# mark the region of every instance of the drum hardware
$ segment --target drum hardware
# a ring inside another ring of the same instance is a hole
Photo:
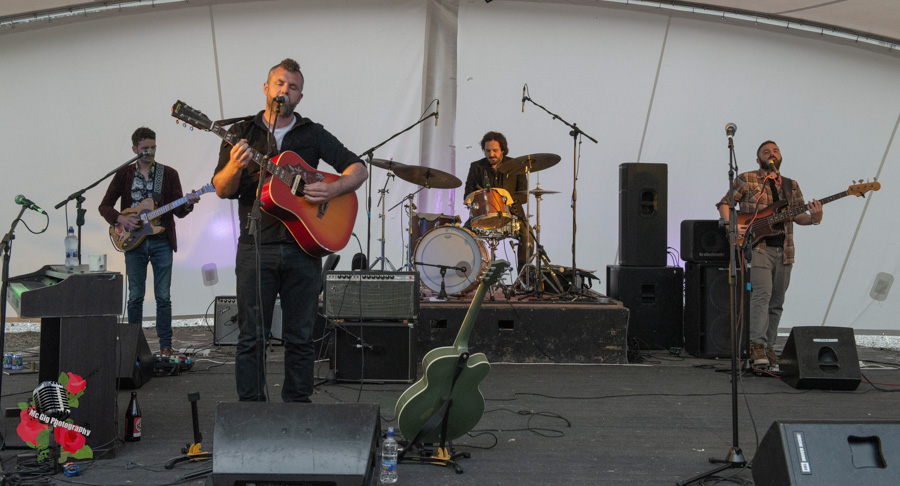
[[[445,278],[447,269],[452,269],[461,272],[465,272],[468,270],[464,267],[459,267],[427,263],[418,261],[413,264],[418,265],[434,267],[438,267],[441,277],[441,281],[440,290],[437,298],[441,300],[447,300],[447,296],[445,284]]]
[[[542,297],[545,277],[542,270],[542,264],[545,262],[549,269],[550,262],[541,244],[540,235],[541,228],[540,217],[540,206],[542,198],[544,194],[555,194],[559,192],[541,189],[539,182],[535,189],[527,192],[535,195],[536,205],[536,224],[529,228],[529,231],[535,240],[535,249],[528,261],[520,270],[518,280],[525,289],[535,289],[539,299]],[[562,290],[562,286],[559,280],[553,272],[549,273],[552,280],[548,279],[548,285],[556,285],[555,289],[559,290],[557,293]],[[529,265],[535,260],[536,273],[534,285],[532,288],[531,275],[527,270]]]
[[[369,271],[380,263],[381,271],[385,271],[385,263],[389,266],[391,271],[395,271],[396,269],[385,255],[385,223],[386,225],[385,208],[386,196],[389,191],[387,187],[389,183],[396,175],[391,170],[395,168],[408,167],[404,164],[397,163],[380,159],[372,159],[370,162],[377,167],[386,168],[387,172],[384,187],[378,191],[380,195],[377,205],[381,207],[381,238],[379,239],[381,248],[381,255],[370,264]],[[397,205],[391,208],[392,211]]]

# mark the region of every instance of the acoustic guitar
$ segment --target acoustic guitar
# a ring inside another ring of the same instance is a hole
[[[357,214],[358,202],[354,192],[349,192],[333,198],[323,204],[313,204],[306,201],[303,192],[306,184],[317,182],[333,183],[339,176],[315,170],[294,152],[286,151],[269,160],[261,153],[251,149],[251,159],[269,174],[261,195],[262,209],[282,221],[302,249],[311,256],[320,257],[340,250],[345,247],[351,236]],[[213,122],[205,115],[178,100],[172,107],[172,116],[197,128],[212,132],[232,146],[239,141],[236,136]]]
[[[776,236],[784,232],[783,228],[774,228],[777,224],[787,221],[808,210],[808,204],[794,207],[784,210],[787,201],[781,200],[757,213],[737,213],[738,244],[742,244],[749,237],[752,246],[758,243],[761,239],[772,236]],[[879,190],[881,186],[879,182],[859,184],[849,186],[847,190],[819,200],[823,205],[849,195],[864,196],[866,192]]]
[[[484,399],[477,385],[486,377],[491,366],[483,353],[469,354],[468,340],[487,290],[496,283],[510,264],[505,261],[492,261],[481,277],[481,281],[456,338],[452,346],[435,348],[423,357],[423,375],[421,379],[409,387],[398,399],[395,409],[399,429],[406,438],[411,439],[418,436],[425,443],[435,443],[454,440],[470,431],[481,419],[484,409]],[[442,426],[434,427],[429,431],[423,431],[424,425],[443,408],[447,397],[451,400],[447,417],[446,435],[441,437]]]
[[[111,225],[109,229],[110,240],[118,251],[125,252],[133,249],[139,245],[146,237],[161,233],[165,229],[161,226],[154,223],[161,216],[188,202],[188,195],[185,196],[163,206],[155,209],[155,201],[151,198],[144,199],[141,203],[132,208],[128,208],[122,211],[122,215],[138,217],[139,221],[137,228],[131,231],[126,230],[123,225]],[[213,185],[208,184],[191,194],[202,195],[216,190]]]

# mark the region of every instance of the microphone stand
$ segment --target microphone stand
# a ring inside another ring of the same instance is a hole
[[[736,204],[734,197],[734,177],[738,169],[734,153],[733,137],[728,136],[729,168],[728,174],[729,186],[728,206],[729,220],[726,224],[729,226],[729,252],[730,256],[729,267],[731,349],[731,367],[732,427],[733,443],[727,454],[725,459],[709,458],[709,463],[722,464],[709,471],[677,483],[678,486],[683,486],[714,475],[726,469],[745,468],[748,464],[739,445],[738,410],[737,378],[739,365],[737,319],[742,301],[744,287],[737,285],[737,269],[736,252],[739,247],[737,240],[738,236],[737,229]]]
[[[406,128],[394,134],[387,139],[360,154],[361,159],[364,155],[367,159],[371,168],[371,161],[373,158],[374,151],[381,147],[400,135],[408,131],[432,117],[436,117],[438,112],[432,112]],[[371,219],[372,197],[372,170],[368,170],[367,191],[367,233],[366,260],[370,262],[371,232]],[[382,249],[384,244],[382,241]]]
[[[0,295],[7,296],[9,281],[9,266],[12,242],[15,237],[14,230],[27,207],[22,206],[17,216],[12,223],[9,231],[0,242],[0,252],[2,252],[2,283],[0,283]],[[7,306],[5,302],[0,307],[0,349],[5,349],[5,329]],[[1,432],[0,435],[0,449],[4,449],[6,443]],[[2,377],[4,373],[0,373],[0,396],[2,396]],[[2,464],[0,464],[0,471],[2,471]]]
[[[420,262],[413,262],[414,265],[420,265],[427,266],[436,267],[440,269],[440,274],[442,278],[441,283],[441,288],[437,298],[440,300],[447,300],[447,294],[445,288],[445,274],[448,269],[456,270],[461,272],[465,272],[467,270],[463,267],[460,267]]]
[[[84,218],[86,210],[81,207],[85,200],[83,194],[123,168],[134,162],[143,156],[143,154],[139,154],[122,164],[96,181],[84,188],[72,194],[64,200],[55,205],[53,209],[58,209],[72,200],[76,200],[76,216],[77,236],[78,246],[77,251],[78,261],[81,265],[81,250],[82,226],[86,223]]]
[[[523,103],[527,101],[540,108],[548,114],[551,115],[554,120],[558,120],[567,126],[571,129],[569,133],[573,140],[573,171],[572,210],[572,257],[571,280],[568,293],[577,295],[581,294],[576,278],[577,274],[576,259],[576,231],[577,227],[576,222],[577,193],[578,155],[578,140],[579,136],[583,136],[597,144],[598,141],[577,127],[577,123],[571,124],[558,115],[551,112],[543,106],[535,102],[528,96],[523,96]]]

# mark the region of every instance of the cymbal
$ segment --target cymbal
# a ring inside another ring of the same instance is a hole
[[[376,158],[371,160],[371,165],[377,167],[387,170],[391,171],[399,167],[404,167],[407,165],[402,163],[390,160]]]
[[[462,181],[451,174],[433,168],[421,166],[399,166],[394,169],[395,174],[401,179],[411,183],[423,186],[427,188],[437,188],[441,189],[456,188],[462,185]]]
[[[559,155],[547,153],[536,153],[518,157],[499,164],[498,170],[509,175],[517,175],[526,173],[526,169],[530,172],[535,172],[549,168],[558,163],[561,159]]]
[[[518,194],[522,194],[526,193],[535,195],[535,196],[539,197],[545,194],[556,194],[560,192],[558,191],[546,190],[538,188],[528,191],[517,191]]]

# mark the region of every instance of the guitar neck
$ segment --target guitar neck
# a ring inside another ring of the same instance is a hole
[[[160,207],[154,210],[147,214],[147,218],[151,220],[155,219],[170,211],[171,211],[184,204],[188,202],[188,196],[183,197],[178,199]]]
[[[459,353],[468,352],[468,339],[478,315],[487,290],[491,285],[482,280],[470,305],[466,315],[455,340],[453,346]]]
[[[769,223],[774,224],[792,219],[796,216],[809,210],[808,204],[802,204],[804,205],[794,207],[780,213],[776,213],[770,216]],[[849,195],[848,191],[844,191],[818,200],[824,205]]]
[[[286,168],[277,166],[270,161],[266,156],[254,149],[250,148],[251,159],[259,165],[265,171],[271,174],[289,186],[293,184],[292,176]],[[213,125],[209,130],[221,138],[227,143],[233,146],[240,140],[235,134],[229,132],[223,127]]]

